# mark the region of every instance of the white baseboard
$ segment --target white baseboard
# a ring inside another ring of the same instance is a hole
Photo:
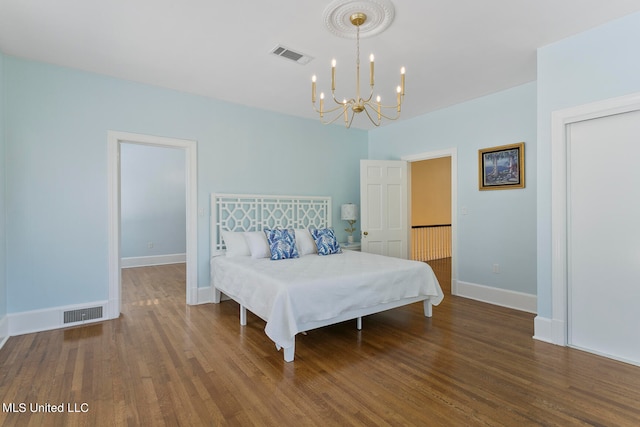
[[[457,281],[455,295],[480,301],[496,305],[510,308],[531,313],[537,313],[537,296],[535,295],[492,287],[460,281]]]
[[[98,301],[83,304],[58,307],[8,314],[8,335],[13,336],[56,329],[104,321],[109,319],[108,314],[110,313],[107,301]],[[82,322],[78,322],[64,323],[64,312],[67,311],[95,307],[102,306],[102,311],[103,317]]]
[[[533,338],[538,340],[561,346],[567,346],[567,324],[562,320],[545,318],[537,316],[534,321],[534,336]]]
[[[213,287],[209,286],[207,287],[199,287],[197,290],[197,304],[212,303],[214,300],[214,296]]]
[[[19,335],[77,326],[105,321],[119,317],[120,314],[116,308],[117,304],[110,304],[107,300],[74,305],[62,306],[16,313],[11,313],[0,319],[0,348],[9,337]],[[102,317],[94,319],[83,321],[64,323],[64,312],[69,311],[94,307],[102,307]],[[213,287],[206,287],[197,289],[197,304],[209,303],[213,302]]]
[[[9,322],[7,314],[0,319],[0,349],[2,348],[10,336],[9,333]]]
[[[553,336],[552,332],[553,328],[551,319],[540,317],[542,316],[536,316],[534,320],[534,334],[533,338],[537,340],[546,342],[553,343]]]
[[[168,255],[145,256],[141,257],[129,257],[121,259],[121,268],[143,267],[145,266],[164,265],[168,264],[185,263],[186,261],[186,254],[170,254]]]

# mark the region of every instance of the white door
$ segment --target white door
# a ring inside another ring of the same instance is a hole
[[[570,346],[640,365],[640,197],[638,197],[640,184],[640,169],[637,164],[640,157],[640,110],[571,124],[568,129],[568,340]]]
[[[360,169],[361,203],[361,251],[407,259],[408,254],[409,231],[408,226],[408,199],[407,162],[400,161],[361,160]]]

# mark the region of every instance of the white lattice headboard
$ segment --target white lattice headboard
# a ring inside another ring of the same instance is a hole
[[[314,227],[319,228],[331,226],[331,197],[325,197],[233,194],[211,193],[211,255],[225,249],[220,231],[225,230],[241,232],[248,231],[259,231],[265,228],[305,228]]]

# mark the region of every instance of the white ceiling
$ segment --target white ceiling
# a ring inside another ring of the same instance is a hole
[[[318,74],[318,90],[328,91],[331,58],[337,58],[337,97],[353,97],[355,74],[355,40],[336,37],[325,28],[322,13],[331,0],[238,0],[234,1],[196,0],[0,0],[0,50],[6,54],[151,84],[259,108],[303,117],[316,118],[310,103],[310,77]],[[362,61],[366,66],[369,52],[376,56],[376,91],[393,98],[401,65],[407,68],[405,101],[401,120],[494,92],[536,80],[536,48],[540,47],[630,13],[640,10],[640,0],[393,0],[396,18],[385,32],[361,40]],[[314,57],[308,65],[300,65],[269,53],[278,43]],[[353,127],[370,128],[363,117],[356,117]],[[362,78],[366,85],[368,69],[365,65]]]

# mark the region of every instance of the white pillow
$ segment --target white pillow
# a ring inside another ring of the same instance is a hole
[[[268,241],[266,236],[263,231],[257,231],[255,232],[245,232],[244,235],[247,244],[252,258],[266,258],[271,257],[271,253]]]
[[[230,257],[243,256],[247,256],[251,255],[250,251],[244,236],[242,232],[234,232],[223,230],[222,233],[223,240],[226,247],[226,256]]]
[[[315,242],[310,232],[306,229],[295,229],[295,234],[296,244],[300,256],[317,253],[317,247]]]

